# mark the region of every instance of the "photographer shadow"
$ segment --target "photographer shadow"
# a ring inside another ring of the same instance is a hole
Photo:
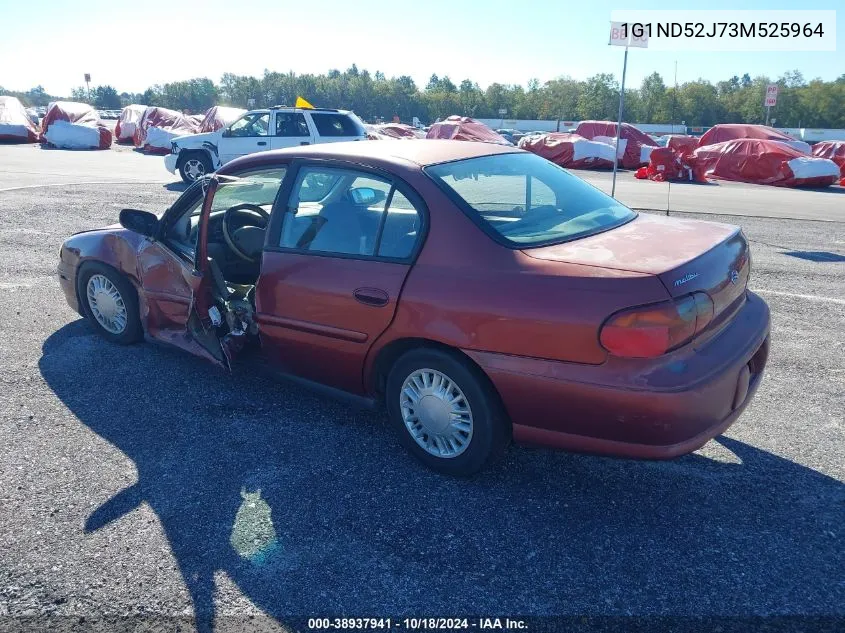
[[[316,615],[390,616],[476,614],[579,614],[773,612],[786,608],[807,612],[831,602],[841,580],[841,530],[843,485],[834,479],[736,440],[720,437],[724,460],[693,455],[669,462],[636,462],[513,447],[502,464],[468,481],[444,477],[424,469],[403,452],[381,413],[362,412],[245,371],[228,376],[189,356],[150,344],[119,348],[100,339],[80,320],[59,329],[44,343],[39,366],[46,383],[82,423],[119,449],[137,467],[138,481],[106,500],[85,520],[86,533],[109,529],[117,521],[127,521],[141,504],[148,504],[159,519],[192,600],[199,631],[214,629],[216,575],[223,571],[256,606],[282,623]]]

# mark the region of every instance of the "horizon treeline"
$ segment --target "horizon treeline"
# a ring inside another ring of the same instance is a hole
[[[331,70],[324,74],[302,74],[265,71],[261,77],[224,74],[217,83],[205,77],[154,85],[141,93],[121,92],[109,85],[92,87],[90,96],[84,87],[72,89],[70,100],[89,102],[99,109],[117,109],[132,102],[198,113],[213,105],[265,107],[271,105],[292,105],[300,95],[316,106],[354,110],[365,121],[390,120],[395,116],[408,123],[415,116],[426,124],[454,114],[479,118],[501,118],[500,109],[508,110],[504,118],[556,120],[617,119],[619,83],[614,74],[601,73],[581,81],[565,76],[543,83],[533,78],[525,86],[494,83],[483,89],[469,78],[456,83],[448,76],[432,75],[425,86],[418,86],[410,76],[387,77],[382,73],[359,70],[355,64],[345,71]],[[845,73],[833,81],[807,80],[798,70],[787,72],[776,79],[764,76],[736,75],[715,83],[701,79],[669,87],[658,72],[646,76],[638,87],[625,88],[624,120],[634,123],[684,123],[688,126],[709,126],[719,123],[764,123],[766,114],[763,104],[767,84],[774,83],[781,85],[777,105],[770,110],[777,127],[845,128]],[[16,95],[26,106],[38,106],[62,98],[47,94],[40,85],[24,93],[0,89],[0,94]]]

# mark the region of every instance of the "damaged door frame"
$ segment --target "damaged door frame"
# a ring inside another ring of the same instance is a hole
[[[208,254],[208,244],[209,222],[215,196],[221,184],[241,182],[248,182],[249,178],[217,174],[213,174],[201,180],[203,202],[198,222],[198,235],[193,268],[186,280],[192,289],[192,293],[187,324],[188,335],[209,353],[211,362],[231,372],[235,357],[245,346],[247,334],[257,334],[257,323],[251,309],[244,309],[243,300],[233,301],[228,294],[228,289],[223,279],[215,279]],[[226,322],[230,331],[221,337],[216,330]],[[224,314],[217,306],[218,302],[223,304]]]
[[[187,335],[209,353],[206,358],[219,367],[231,372],[231,360],[222,345],[216,329],[223,321],[214,301],[213,288],[210,277],[207,245],[208,241],[208,226],[213,199],[221,179],[216,174],[202,180],[203,202],[198,223],[198,233],[196,249],[194,257],[194,265],[192,270],[183,269],[183,275],[192,291],[190,301],[188,319],[186,323]]]

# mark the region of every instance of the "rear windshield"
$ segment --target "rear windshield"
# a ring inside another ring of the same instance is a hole
[[[458,197],[461,204],[495,240],[520,248],[545,245],[576,239],[604,231],[628,222],[636,216],[635,212],[568,172],[543,158],[527,152],[517,152],[469,159],[430,166],[426,170],[439,184]]]

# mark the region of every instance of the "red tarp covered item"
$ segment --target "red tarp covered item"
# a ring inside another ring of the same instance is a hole
[[[432,125],[426,135],[427,139],[446,139],[468,141],[479,141],[507,145],[512,145],[509,141],[480,122],[468,117],[462,117],[454,115],[442,121]]]
[[[144,105],[133,104],[123,108],[115,127],[115,136],[117,142],[133,142],[134,135],[138,125],[147,107]]]
[[[77,124],[87,124],[96,125],[100,121],[99,116],[95,110],[89,105],[84,103],[59,101],[50,104],[46,113],[41,122],[41,133],[42,137],[48,130],[50,125],[56,121],[64,121]]]
[[[370,140],[390,140],[417,139],[426,137],[426,133],[423,131],[410,125],[398,123],[385,123],[374,125],[366,125],[367,135]]]
[[[638,179],[648,179],[659,182],[670,181],[693,181],[706,182],[703,174],[694,169],[694,161],[691,155],[683,149],[674,150],[668,146],[655,148],[651,152],[648,166],[639,168],[635,174]]]
[[[229,125],[246,113],[244,109],[220,106],[213,106],[207,110],[200,125],[199,130],[200,133],[206,133],[213,132]]]
[[[808,154],[812,151],[806,142],[797,140],[773,128],[763,125],[741,124],[718,124],[707,131],[699,138],[698,147],[739,139],[753,139],[777,141],[784,143],[803,153]]]
[[[668,138],[666,147],[682,155],[688,154],[698,147],[698,140],[696,137],[685,135],[669,135]]]
[[[578,169],[599,168],[612,168],[614,163],[615,148],[608,144],[586,139],[580,135],[567,133],[551,133],[521,138],[518,147],[536,154],[562,167]]]
[[[748,139],[739,139],[696,148],[692,155],[693,166],[698,177],[722,179],[749,183],[791,187],[806,186],[824,187],[835,183],[840,177],[839,168],[833,161],[808,155],[781,142],[768,140]]]
[[[38,129],[29,117],[24,107],[16,97],[10,96],[0,96],[0,141],[7,142],[34,143],[38,141]]]
[[[382,140],[388,137],[379,133],[376,125],[370,124],[364,124],[364,126],[368,140]]]
[[[147,107],[135,132],[134,139],[135,146],[152,153],[161,153],[165,154],[170,152],[170,139],[177,136],[198,133],[199,124],[177,111],[159,107]],[[152,128],[156,128],[152,139],[148,138]]]
[[[112,143],[112,132],[99,118],[98,114],[90,105],[77,102],[65,102],[61,101],[51,103],[41,123],[41,140],[56,147],[75,149],[108,149]]]
[[[821,158],[825,158],[831,160],[839,166],[842,178],[845,179],[845,140],[833,140],[829,141],[822,141],[812,146],[812,155]]]
[[[618,155],[622,166],[627,169],[635,169],[648,163],[651,149],[659,146],[652,138],[635,127],[627,123],[622,123],[621,130]],[[616,122],[606,121],[581,121],[574,132],[585,138],[614,145],[617,126]]]

